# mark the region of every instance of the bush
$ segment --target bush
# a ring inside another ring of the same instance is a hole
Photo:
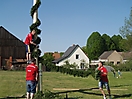
[[[84,70],[74,69],[66,68],[66,65],[65,67],[61,66],[50,65],[52,66],[47,66],[48,70],[56,72],[59,72],[65,74],[73,75],[75,77],[89,77],[87,76],[92,75],[94,78],[95,73],[94,69],[89,69],[85,71]],[[68,65],[67,67],[69,67]]]
[[[116,71],[120,70],[121,71],[131,71],[132,69],[132,60],[129,61],[123,64],[112,66]]]

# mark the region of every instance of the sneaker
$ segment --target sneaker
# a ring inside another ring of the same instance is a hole
[[[29,60],[27,60],[27,64],[29,64]]]
[[[104,96],[104,99],[106,99],[106,96]]]
[[[29,64],[33,62],[31,61],[30,59],[28,62]]]

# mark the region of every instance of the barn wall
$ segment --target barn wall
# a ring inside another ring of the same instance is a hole
[[[9,59],[9,58],[11,55],[13,59],[25,59],[26,58],[25,51],[25,44],[20,40],[5,29],[1,26],[0,27],[0,55],[2,59],[1,61],[3,61],[5,59]]]

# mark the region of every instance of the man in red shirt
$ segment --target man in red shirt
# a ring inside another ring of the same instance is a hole
[[[26,47],[26,53],[27,63],[30,63],[31,61],[31,53],[30,44],[32,44],[36,46],[36,45],[33,41],[33,35],[35,35],[36,31],[35,30],[31,30],[33,31],[31,32],[27,35],[24,43],[25,43]]]
[[[31,64],[29,64],[26,68],[26,80],[27,94],[27,99],[31,98],[32,99],[33,99],[34,95],[36,92],[36,87],[38,79],[38,67],[36,65],[36,59],[32,59],[31,62],[32,60]]]
[[[102,93],[104,97],[104,99],[106,99],[106,96],[103,90],[103,86],[105,86],[107,90],[109,95],[109,99],[111,99],[111,96],[109,84],[107,76],[108,72],[106,68],[104,67],[102,62],[100,61],[98,64],[98,70],[100,70],[101,71],[99,83],[99,88]]]

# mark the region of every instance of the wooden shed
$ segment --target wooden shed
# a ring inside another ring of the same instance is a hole
[[[20,40],[4,28],[5,27],[0,26],[0,68],[3,66],[7,65],[7,60],[10,60],[8,59],[13,60],[24,59],[26,58],[25,53],[25,46],[24,42]]]

